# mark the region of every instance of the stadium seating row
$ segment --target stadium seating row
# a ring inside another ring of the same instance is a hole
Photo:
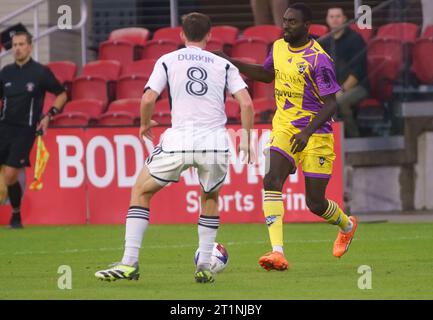
[[[85,65],[80,75],[76,78],[77,66],[70,62],[53,62],[47,65],[67,89],[72,100],[65,107],[65,113],[58,119],[67,119],[69,111],[86,114],[86,109],[79,111],[75,110],[77,105],[96,105],[101,105],[99,115],[107,110],[108,114],[98,120],[100,124],[109,123],[130,123],[137,120],[130,115],[123,114],[117,109],[126,106],[124,111],[128,113],[132,101],[140,98],[145,84],[153,68],[156,59],[130,60],[128,64],[115,59],[113,60],[98,60]],[[421,83],[433,84],[433,67],[427,59],[433,48],[433,26],[428,27],[417,40],[418,26],[406,23],[384,25],[379,28],[376,37],[372,39],[372,30],[360,29],[355,25],[350,26],[362,35],[368,43],[368,75],[372,90],[372,98],[363,101],[359,107],[381,106],[383,102],[392,99],[392,84],[399,78],[406,61],[412,61],[411,68]],[[213,27],[212,33],[223,40],[215,40],[210,45],[220,46],[211,50],[227,49],[229,45],[231,55],[253,63],[259,63],[265,59],[270,43],[281,36],[282,31],[280,27],[266,25],[247,28],[243,34],[243,38],[239,38],[239,30],[231,26],[223,26]],[[121,45],[132,42],[136,46],[146,46],[156,40],[155,50],[161,50],[164,44],[176,43],[169,51],[179,48],[180,43],[179,28],[163,28],[156,31],[153,40],[149,41],[150,32],[142,28],[128,28],[112,31],[106,45]],[[246,78],[255,101],[270,100],[273,96],[273,85],[250,81]],[[310,31],[319,37],[329,30],[323,25],[313,25]],[[69,116],[68,122],[95,119],[90,111],[91,117]],[[48,95],[45,105],[47,109],[51,105],[53,97]],[[109,118],[114,103],[116,116]],[[258,119],[265,121],[264,114],[258,111]],[[166,90],[162,95],[162,101],[166,101],[168,94]],[[229,120],[236,121],[237,117],[229,116]],[[101,56],[105,58],[117,58],[113,56]],[[228,99],[229,106],[234,102]],[[163,115],[162,123],[166,122]],[[143,57],[142,53],[136,57]]]
[[[127,98],[114,101],[109,105],[108,109],[105,113],[103,104],[100,100],[90,99],[73,100],[67,104],[65,112],[58,115],[53,119],[51,125],[59,127],[84,126],[125,126],[138,125],[140,117],[140,99],[135,99]],[[254,103],[256,114],[255,122],[268,122],[275,109],[275,100],[267,98],[254,99]],[[162,125],[171,125],[171,119],[169,99],[160,99],[156,104],[153,119]],[[240,107],[236,100],[229,98],[226,102],[226,112],[229,123],[238,123],[240,120]]]
[[[101,106],[102,110],[105,111],[107,105],[113,100],[132,99],[140,99],[145,85],[155,62],[154,60],[142,60],[136,61],[122,69],[119,61],[109,60],[101,60],[91,62],[85,65],[80,75],[75,77],[77,66],[71,62],[65,61],[52,62],[47,65],[63,85],[69,90],[69,94],[71,101],[66,104],[64,111],[65,115],[69,112],[72,106],[76,106],[80,101],[97,100]],[[273,96],[273,84],[267,84],[259,82],[254,82],[249,85],[256,98]],[[52,104],[54,97],[48,94],[45,101],[44,106],[45,112]],[[161,95],[161,99],[168,99],[168,93],[166,89]],[[85,105],[90,104],[86,102]]]
[[[118,60],[123,64],[127,64],[135,60],[144,59],[156,59],[164,54],[175,50],[183,45],[180,35],[181,27],[165,27],[157,30],[149,41],[150,33],[146,28],[129,28],[114,30],[110,35],[108,40],[101,43],[99,50],[99,60]],[[266,55],[270,46],[274,41],[282,36],[282,28],[274,25],[261,25],[247,28],[240,37],[240,31],[234,26],[216,26],[212,28],[212,39],[209,43],[207,49],[211,51],[224,51],[232,57],[247,57],[252,58],[261,63]],[[378,28],[375,39],[396,39],[406,43],[414,43],[417,38],[419,27],[411,23],[391,23]],[[312,24],[310,28],[310,34],[317,38],[324,35],[329,31],[326,25]],[[352,24],[351,28],[360,33],[367,44],[373,36],[373,29],[360,29],[356,24]],[[433,36],[433,25],[424,31],[420,38],[428,38]]]

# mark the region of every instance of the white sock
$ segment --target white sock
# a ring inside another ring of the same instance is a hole
[[[349,222],[347,226],[345,226],[347,227],[342,229],[343,233],[350,233],[348,232],[352,231],[353,225],[352,221],[349,218]]]
[[[283,247],[284,246],[273,246],[272,249],[273,247],[273,252],[278,252],[284,254]]]
[[[208,216],[200,215],[198,224],[199,246],[199,254],[197,264],[196,265],[209,270],[211,256],[219,225],[219,217]]]
[[[148,226],[149,222],[149,209],[137,206],[131,206],[128,211],[126,222],[125,241],[125,248],[124,255],[122,259],[122,264],[133,266],[136,263],[138,263],[139,257],[139,252],[143,238],[145,232]]]

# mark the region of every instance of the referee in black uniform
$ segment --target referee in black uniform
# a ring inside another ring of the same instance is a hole
[[[2,107],[0,111],[0,166],[3,166],[3,173],[8,192],[9,199],[12,207],[12,216],[10,222],[10,228],[22,228],[20,209],[21,205],[22,189],[18,180],[20,170],[26,166],[30,166],[29,155],[36,137],[36,133],[44,133],[47,129],[51,117],[60,112],[67,99],[67,95],[64,88],[47,67],[31,59],[32,45],[31,35],[25,32],[17,32],[12,39],[12,46],[15,62],[4,67],[0,72],[0,98],[2,102]],[[56,95],[55,103],[46,115],[42,114],[44,98],[46,90]]]

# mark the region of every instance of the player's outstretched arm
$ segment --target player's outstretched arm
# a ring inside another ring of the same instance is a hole
[[[143,95],[141,100],[140,109],[141,118],[140,121],[140,131],[139,133],[140,137],[146,137],[152,140],[153,136],[151,132],[151,128],[157,125],[157,121],[151,120],[154,110],[156,101],[159,95],[157,92],[151,89],[147,89]]]
[[[242,151],[244,155],[243,161],[247,163],[251,163],[254,158],[253,151],[251,147],[251,131],[253,127],[254,123],[254,112],[253,103],[247,89],[243,89],[234,93],[234,98],[240,103],[242,131],[241,140],[239,147],[239,151]]]
[[[238,68],[241,73],[245,75],[250,79],[253,80],[267,83],[271,83],[275,78],[275,73],[270,71],[265,70],[264,66],[259,64],[252,64],[241,61],[234,58],[228,57],[225,53],[221,52],[213,52],[216,54],[224,58],[229,61]]]
[[[337,109],[337,104],[335,94],[331,94],[321,98],[324,100],[324,107],[319,111],[311,122],[305,127],[303,131],[299,133],[292,136],[290,140],[292,146],[291,151],[294,153],[302,151],[307,145],[310,136],[314,133],[323,125],[330,120],[335,113]]]

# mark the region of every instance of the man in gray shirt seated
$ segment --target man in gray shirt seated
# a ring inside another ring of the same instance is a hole
[[[319,42],[325,50],[334,60],[337,80],[342,90],[336,94],[338,106],[338,114],[344,122],[346,137],[355,137],[359,136],[359,129],[353,114],[353,110],[359,102],[369,95],[369,86],[367,72],[367,47],[362,37],[357,32],[353,31],[350,27],[346,27]],[[342,7],[332,7],[328,9],[327,18],[327,23],[331,31],[338,29],[347,22],[347,18]]]

